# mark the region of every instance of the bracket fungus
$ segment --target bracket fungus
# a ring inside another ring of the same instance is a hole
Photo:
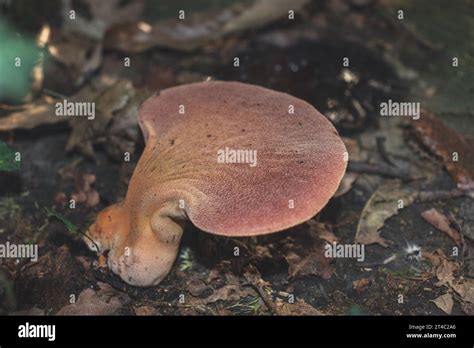
[[[261,235],[283,230],[308,220],[321,210],[336,191],[345,172],[347,161],[345,147],[333,125],[310,104],[293,96],[261,87],[237,82],[205,81],[166,89],[146,100],[139,113],[139,124],[146,140],[146,146],[130,181],[125,200],[100,212],[95,223],[90,226],[85,240],[90,248],[100,253],[108,251],[108,267],[128,283],[137,286],[150,286],[158,284],[169,272],[176,258],[185,220],[189,220],[200,229],[213,234],[232,237]]]

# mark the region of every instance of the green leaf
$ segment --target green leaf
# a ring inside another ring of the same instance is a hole
[[[15,158],[15,152],[10,148],[3,142],[0,139],[0,171],[15,171],[20,169],[20,161],[16,161]]]
[[[48,208],[45,208],[47,212],[48,216],[48,218],[51,218],[52,217],[57,219],[64,224],[68,231],[72,233],[76,233],[79,231],[79,227],[74,224],[66,218],[60,214],[55,212]]]

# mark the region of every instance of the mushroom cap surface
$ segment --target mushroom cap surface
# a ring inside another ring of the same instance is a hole
[[[182,196],[185,213],[195,226],[213,234],[229,236],[249,236],[270,233],[283,230],[308,220],[323,208],[336,191],[345,171],[347,162],[344,158],[346,149],[334,126],[310,104],[291,95],[240,82],[207,81],[169,88],[150,98],[143,105],[139,114],[139,123],[147,142],[143,162],[137,177],[138,185],[146,185],[147,189],[167,197]],[[235,163],[232,151],[239,151],[244,163]],[[252,151],[256,151],[255,166],[251,160]],[[227,163],[219,163],[218,158],[225,158]]]

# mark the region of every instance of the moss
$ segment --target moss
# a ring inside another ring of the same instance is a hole
[[[20,161],[16,161],[15,156],[15,152],[3,142],[0,139],[0,171],[15,171],[20,169]]]

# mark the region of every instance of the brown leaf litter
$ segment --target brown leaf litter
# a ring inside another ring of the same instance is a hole
[[[217,11],[210,11],[203,13],[185,14],[185,19],[181,20],[176,18],[149,23],[142,21],[131,21],[118,23],[110,28],[107,32],[104,39],[105,47],[126,53],[135,54],[143,52],[154,47],[161,47],[183,51],[193,51],[215,41],[228,34],[240,32],[265,26],[288,15],[289,4],[295,12],[307,4],[309,0],[258,0],[249,6],[232,5]]]
[[[313,222],[308,233],[300,234],[296,234],[286,237],[282,242],[282,246],[285,258],[289,265],[288,272],[289,279],[294,279],[310,275],[320,276],[324,279],[329,279],[332,275],[334,271],[334,266],[332,265],[333,259],[325,256],[325,247],[328,241],[333,242],[337,240],[330,229],[330,226],[321,223]]]
[[[70,123],[72,130],[66,148],[67,151],[77,150],[87,157],[94,158],[94,153],[93,144],[104,143],[107,151],[115,160],[123,160],[124,156],[124,152],[134,153],[135,149],[135,144],[139,139],[139,129],[136,119],[139,107],[149,94],[144,91],[140,91],[135,89],[130,81],[126,80],[118,80],[109,88],[103,91],[94,101],[95,105],[95,117],[94,122],[90,122],[87,118],[83,117],[71,118]]]
[[[450,226],[450,222],[448,218],[434,208],[424,211],[421,215],[426,221],[438,229],[446,234],[455,242],[457,246],[462,246],[462,238],[459,232],[455,229]]]
[[[213,293],[213,289],[202,280],[200,279],[195,278],[191,278],[187,283],[186,288],[187,290],[191,295],[195,297],[202,298],[210,296]]]
[[[53,72],[57,71],[68,77],[66,81],[61,82],[61,93],[65,93],[62,84],[69,84],[65,90],[73,91],[91,77],[94,72],[99,68],[102,62],[102,42],[98,41],[92,40],[79,34],[63,30],[53,30],[48,47],[49,54],[53,60],[46,63],[45,70],[45,74],[58,84],[61,77]],[[59,85],[54,85],[56,89]]]
[[[247,296],[255,296],[256,294],[252,288],[248,287],[243,287],[239,285],[232,285],[230,284],[218,289],[212,294],[203,301],[206,304],[213,303],[220,300],[232,302],[238,301],[238,300]]]
[[[366,278],[360,278],[362,279],[354,280],[352,283],[353,288],[357,293],[361,293],[365,291],[369,286],[370,284],[370,280]]]
[[[417,138],[434,154],[441,158],[446,168],[460,188],[469,189],[474,188],[474,153],[472,149],[474,149],[474,141],[466,137],[460,133],[446,126],[430,111],[422,110],[420,119],[412,122],[411,125]]]
[[[8,131],[18,129],[32,129],[41,125],[54,124],[69,121],[68,117],[60,117],[55,114],[55,104],[60,100],[45,95],[28,104],[22,105],[20,109],[12,113],[5,117],[0,118],[0,131]],[[68,101],[73,102],[86,102],[94,100],[95,97],[101,93],[112,84],[112,80],[105,78],[98,78],[86,86],[85,86],[74,95],[69,97]]]
[[[98,282],[99,290],[96,291],[89,288],[84,290],[80,293],[76,302],[65,306],[56,313],[58,315],[112,315],[122,308],[124,304],[129,302],[129,298],[126,294],[118,292],[108,284]]]
[[[31,129],[43,124],[52,124],[60,122],[61,118],[54,116],[54,99],[48,96],[44,96],[33,102],[35,103],[25,104],[21,109],[11,113],[8,116],[0,118],[0,131],[7,131],[17,129]]]
[[[448,293],[445,294],[438,297],[434,300],[431,300],[431,302],[435,303],[436,306],[444,312],[449,315],[452,313],[453,305],[454,305],[454,301],[452,297],[452,294]]]
[[[223,273],[215,269],[214,271],[209,274],[207,281],[195,277],[188,281],[186,288],[191,295],[197,298],[192,303],[199,304],[208,304],[220,301],[236,302],[242,298],[249,296],[257,296],[256,292],[252,288],[241,283],[239,277],[229,272]],[[224,286],[214,289],[213,286],[220,277],[225,278]]]
[[[304,299],[298,299],[293,303],[289,303],[284,301],[278,298],[275,302],[275,307],[278,315],[287,316],[320,316],[325,315],[325,313],[313,307],[304,301]]]
[[[231,306],[226,308],[234,308],[243,299],[248,297],[255,298],[259,298],[261,304],[266,306],[268,313],[280,315],[324,315],[324,313],[308,304],[302,299],[296,298],[291,302],[284,300],[276,296],[274,298],[270,295],[276,293],[271,288],[271,284],[262,279],[259,271],[250,263],[245,269],[243,275],[244,281],[239,277],[230,272],[221,270],[215,268],[211,270],[206,280],[201,279],[196,276],[187,282],[187,291],[193,296],[182,309],[188,314],[194,314],[205,311],[205,306],[217,303],[221,301]],[[213,310],[217,310],[220,314],[228,314],[230,313],[218,306]],[[221,284],[225,284],[217,289],[213,288],[214,284]],[[224,282],[220,281],[223,277]],[[213,292],[208,295],[209,291]]]
[[[367,245],[377,243],[385,247],[388,247],[388,241],[381,237],[379,231],[384,225],[386,220],[397,214],[400,209],[400,202],[402,202],[404,209],[416,200],[417,193],[410,188],[404,185],[398,180],[389,180],[381,184],[368,200],[362,212],[357,228],[355,239],[355,243]]]
[[[447,284],[452,284],[455,278],[454,274],[460,270],[460,265],[456,262],[451,260],[446,256],[442,250],[439,249],[433,252],[422,252],[422,257],[430,261],[433,266],[433,273],[437,276],[438,282],[434,285],[438,287]]]
[[[460,273],[461,268],[459,263],[448,259],[442,251],[439,249],[431,253],[427,252],[423,252],[422,256],[433,264],[433,272],[436,276],[438,280],[434,285],[438,287],[445,286],[449,288],[450,292],[443,295],[433,300],[437,307],[444,311],[445,313],[450,314],[453,307],[452,299],[456,299],[461,305],[462,310],[467,314],[470,315],[474,314],[474,280],[470,278],[466,278],[458,274]]]

